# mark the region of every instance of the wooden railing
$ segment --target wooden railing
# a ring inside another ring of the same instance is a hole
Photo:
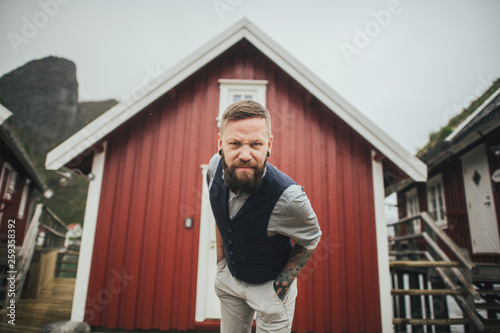
[[[12,298],[16,304],[19,299],[30,267],[37,243],[37,238],[41,227],[45,228],[45,238],[43,248],[60,248],[64,247],[64,242],[67,229],[63,222],[48,208],[42,204],[37,204],[35,211],[30,223],[24,239],[22,247],[16,247],[15,254],[15,263],[11,266],[7,266],[7,273],[0,276],[3,280],[14,276],[15,280],[12,284],[16,287],[11,289],[11,281],[7,280],[8,289],[2,288],[1,293],[0,308],[10,304]],[[13,289],[16,293],[7,292]]]
[[[44,213],[40,225],[45,231],[45,238],[42,247],[46,249],[53,248],[63,248],[67,231],[67,227],[65,225],[48,207],[44,206]]]
[[[437,319],[409,318],[395,318],[393,322],[397,325],[411,324],[416,325],[442,325],[471,323],[480,331],[484,330],[484,325],[475,310],[474,300],[479,300],[482,296],[473,288],[471,273],[478,270],[475,264],[471,261],[448,235],[438,226],[427,212],[422,212],[415,216],[403,219],[387,226],[394,229],[394,236],[388,238],[392,249],[390,253],[394,260],[390,264],[392,271],[403,268],[410,269],[416,269],[424,267],[434,269],[440,277],[446,289],[442,290],[393,290],[392,295],[399,295],[451,295],[455,300],[467,317],[459,320],[453,320],[446,318]],[[395,313],[405,312],[404,306],[395,300]],[[443,244],[456,260],[452,260],[439,245]],[[403,283],[402,277],[395,276],[393,280],[398,280],[399,288]],[[421,226],[419,232],[415,232],[415,226]],[[403,310],[397,308],[397,302]]]

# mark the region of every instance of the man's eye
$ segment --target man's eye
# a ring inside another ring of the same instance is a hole
[[[229,145],[234,146],[238,146],[241,144],[238,142],[230,142]]]
[[[263,146],[262,145],[262,143],[252,143],[252,146],[257,147]]]

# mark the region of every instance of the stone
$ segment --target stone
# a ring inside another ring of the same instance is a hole
[[[90,327],[87,323],[83,322],[71,321],[61,321],[46,325],[42,330],[41,333],[90,333],[91,331]]]

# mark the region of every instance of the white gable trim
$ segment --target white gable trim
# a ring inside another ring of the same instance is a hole
[[[143,97],[137,100],[129,100],[121,103],[112,108],[50,152],[47,156],[46,168],[51,170],[60,168],[112,131],[195,72],[210,61],[239,41],[245,38],[304,87],[368,141],[378,150],[393,162],[415,181],[425,181],[427,177],[427,166],[403,148],[310,71],[248,20],[243,19],[202,47],[156,80],[159,84],[149,89]]]

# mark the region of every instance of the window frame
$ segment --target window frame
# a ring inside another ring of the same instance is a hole
[[[428,211],[435,221],[438,226],[442,227],[446,227],[448,224],[446,216],[446,209],[445,196],[443,182],[442,178],[442,174],[438,174],[428,180],[426,184],[426,194],[428,206]],[[434,207],[432,199],[432,188],[436,188],[436,191],[438,191],[438,185],[440,185],[440,193],[436,193],[437,195],[436,200],[436,206],[439,211],[434,214]],[[442,208],[439,200],[439,198],[442,202]],[[442,194],[440,199],[438,194]],[[441,214],[443,216],[437,216]]]
[[[405,192],[406,202],[406,212],[407,217],[417,216],[416,215],[421,212],[419,206],[418,189],[415,187]],[[422,230],[420,222],[420,220],[414,220],[413,223],[414,233],[420,233]],[[412,212],[413,209],[411,209],[412,202],[410,202],[410,199],[413,199],[413,196],[415,200],[414,202],[416,211]]]
[[[219,111],[216,119],[219,129],[223,113],[228,106],[233,103],[233,96],[237,94],[246,95],[252,95],[252,99],[266,107],[266,96],[268,81],[266,80],[253,80],[231,79],[218,79],[220,93],[219,98]]]

